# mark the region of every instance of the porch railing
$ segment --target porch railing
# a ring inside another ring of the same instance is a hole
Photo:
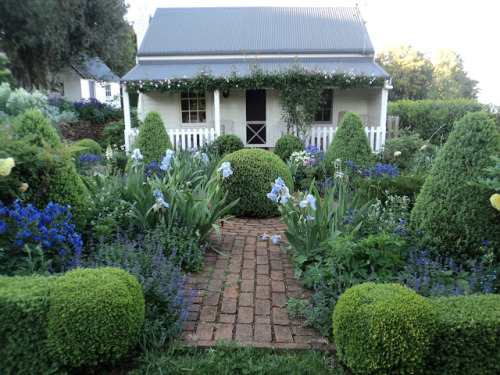
[[[325,152],[333,140],[337,128],[331,127],[312,127],[309,133],[306,137],[305,141],[305,145],[316,145],[320,149],[324,150]],[[384,129],[380,127],[365,127],[365,131],[367,135],[370,142],[371,147],[374,152],[378,152],[384,144],[386,135]]]
[[[166,129],[175,150],[180,149],[197,148],[204,145],[206,143],[215,140],[217,136],[214,129],[204,128],[185,128],[183,129]],[[129,134],[128,133],[130,147],[132,148],[137,138],[139,132],[139,128],[132,128]]]

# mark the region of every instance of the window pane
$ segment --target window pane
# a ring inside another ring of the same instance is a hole
[[[189,112],[182,112],[182,121],[183,123],[187,123],[191,122],[189,120]]]
[[[190,122],[193,123],[197,123],[198,121],[198,114],[195,112],[191,112],[190,115]]]
[[[204,122],[202,123],[206,122],[206,114],[203,110],[203,112],[199,112],[198,114],[199,118],[199,122]]]
[[[197,100],[195,99],[190,99],[189,102],[189,109],[193,111],[193,110],[196,111],[198,107],[197,104]]]
[[[187,111],[189,109],[188,105],[188,101],[186,100],[182,100],[181,103],[181,110],[183,111]]]
[[[188,98],[188,93],[183,92],[182,94],[181,92],[181,98]]]
[[[206,108],[205,103],[205,99],[200,99],[199,102],[199,110],[205,110]]]

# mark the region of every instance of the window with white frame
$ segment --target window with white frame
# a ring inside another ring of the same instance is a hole
[[[110,84],[106,84],[105,87],[105,94],[106,98],[110,98],[111,96],[111,86]]]
[[[323,92],[324,102],[320,110],[315,114],[315,118],[314,122],[317,123],[332,123],[332,115],[333,93],[333,89],[325,89]]]
[[[205,92],[201,93],[181,93],[181,107],[182,123],[206,123],[206,105]]]

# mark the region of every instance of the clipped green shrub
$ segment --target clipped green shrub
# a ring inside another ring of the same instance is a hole
[[[106,149],[109,145],[114,150],[120,150],[125,143],[124,134],[125,129],[125,125],[123,120],[118,120],[120,121],[110,122],[103,130],[101,136],[100,144],[102,148]]]
[[[286,163],[290,157],[293,152],[299,151],[303,151],[304,147],[299,137],[293,135],[287,134],[278,139],[275,146],[274,153],[282,159]]]
[[[95,141],[91,139],[83,139],[76,142],[74,146],[84,147],[86,148],[81,151],[79,151],[74,154],[75,160],[81,155],[87,155],[85,154],[100,156],[98,157],[103,157],[103,154],[101,146]]]
[[[255,217],[259,218],[272,217],[279,215],[278,209],[276,203],[267,198],[266,194],[270,192],[272,187],[271,183],[275,181],[280,176],[289,188],[291,193],[293,192],[293,181],[289,170],[285,163],[276,155],[261,149],[244,149],[227,155],[218,163],[218,169],[223,162],[229,162],[232,170],[233,174],[225,178],[221,177],[221,188],[228,193],[226,202],[231,202],[239,198],[239,202],[230,212],[236,216],[245,217]]]
[[[116,268],[107,267],[96,269],[75,269],[59,277],[55,281],[48,300],[49,305],[47,335],[47,345],[52,357],[58,362],[63,363],[72,368],[92,368],[102,364],[112,364],[127,354],[136,343],[144,320],[145,305],[140,285],[134,277],[123,270]]]
[[[15,128],[16,135],[21,138],[32,135],[35,136],[29,142],[36,145],[39,147],[44,147],[43,141],[47,142],[52,148],[58,148],[62,146],[62,143],[54,128],[51,124],[51,121],[44,117],[42,113],[36,109],[30,109],[18,116],[15,121],[17,125]]]
[[[452,297],[432,298],[428,300],[437,312],[437,332],[432,353],[428,359],[428,367],[425,374],[448,375],[463,374],[472,375],[495,374],[500,373],[500,347],[499,343],[500,333],[500,295],[475,295]]]
[[[497,155],[500,151],[500,136],[495,124],[484,112],[468,114],[457,123],[448,140],[440,152],[416,200],[411,216],[411,225],[417,231],[423,231],[423,241],[438,248],[441,255],[453,258],[457,261],[465,261],[471,258],[479,258],[482,254],[480,248],[484,240],[488,240],[493,248],[500,246],[500,212],[492,207],[489,200],[493,191],[470,185],[469,182],[475,182],[479,173],[491,164],[490,155]]]
[[[48,319],[48,309],[47,298],[51,285],[57,280],[55,276],[45,277],[39,276],[17,277],[0,276],[0,366],[2,374],[12,375],[19,374],[41,374],[58,373],[58,364],[50,359],[48,349],[45,344],[47,338],[46,327]]]
[[[365,283],[351,288],[342,294],[333,313],[333,333],[339,357],[343,361],[357,374],[412,374],[423,373],[424,365],[433,345],[436,329],[436,314],[430,303],[423,297],[405,287],[395,284],[383,284]]]
[[[483,110],[483,106],[475,100],[463,99],[457,99],[448,101],[436,100],[421,100],[417,101],[409,100],[404,100],[388,103],[388,115],[395,116],[399,116],[400,121],[399,128],[408,130],[412,133],[418,133],[424,139],[430,139],[435,144],[439,144],[446,141],[456,122],[469,112],[477,112]]]
[[[222,135],[215,139],[213,146],[219,156],[222,156],[243,149],[244,147],[243,141],[237,136],[232,134],[225,134],[227,135]]]
[[[143,157],[143,165],[149,165],[152,160],[161,161],[161,155],[165,155],[167,149],[173,149],[172,143],[159,113],[155,111],[152,111],[147,114],[141,127],[136,141],[133,148],[139,148]]]
[[[335,172],[334,163],[337,158],[344,162],[350,160],[356,165],[370,167],[374,164],[374,159],[369,141],[364,129],[363,121],[359,115],[350,110],[343,118],[336,132],[333,140],[327,150],[325,160],[325,167],[328,175],[333,176]]]

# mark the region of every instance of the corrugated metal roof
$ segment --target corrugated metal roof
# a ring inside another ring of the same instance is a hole
[[[251,75],[253,67],[257,67],[261,69],[265,72],[277,72],[282,71],[295,65],[299,65],[318,72],[330,73],[341,72],[378,77],[390,77],[371,57],[360,57],[358,58],[319,58],[297,59],[267,59],[256,62],[243,59],[183,61],[142,61],[123,77],[121,81],[158,80],[170,79],[175,77],[180,78],[184,77],[191,78],[199,74],[201,70],[209,73],[215,76],[226,77],[231,76],[235,71],[241,76]]]
[[[97,57],[92,58],[86,55],[84,55],[81,62],[72,66],[82,78],[87,79],[92,79],[97,81],[110,82],[119,82],[120,78],[116,74],[112,72],[110,68],[105,64]]]
[[[294,54],[307,53],[350,53],[373,54],[374,50],[358,8],[349,7],[337,8],[245,7],[239,8],[161,8],[157,9],[139,49],[138,56],[153,55],[182,55],[245,54],[290,53]]]

